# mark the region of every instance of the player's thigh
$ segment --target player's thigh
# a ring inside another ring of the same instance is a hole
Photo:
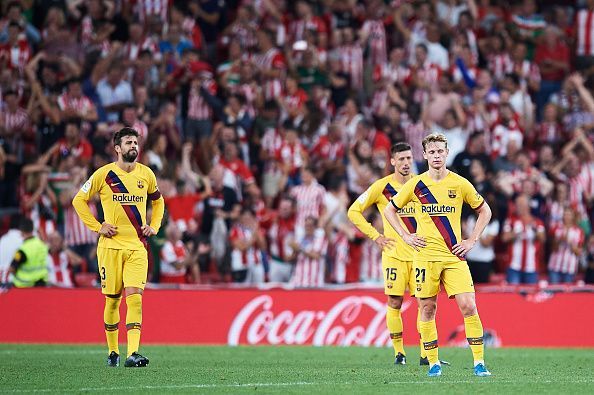
[[[413,269],[411,275],[414,279],[415,286],[414,293],[417,298],[427,298],[432,297],[438,294],[439,290],[443,265],[441,262],[433,261],[415,261],[413,264]]]
[[[444,269],[442,275],[442,281],[449,298],[458,294],[470,292],[475,292],[472,277],[468,265],[465,261],[459,261],[457,262],[452,262],[444,264]]]
[[[123,281],[123,250],[107,248],[97,248],[97,256],[100,279],[101,283],[102,293],[108,295],[116,295],[122,293]]]
[[[137,288],[144,289],[147,280],[148,264],[148,254],[146,249],[139,249],[137,250],[127,250],[124,257],[123,274],[123,282],[125,288],[133,287]]]
[[[397,296],[403,296],[409,283],[410,275],[409,262],[399,260],[395,258],[387,256],[382,256],[382,269],[384,281],[384,289],[386,295]]]

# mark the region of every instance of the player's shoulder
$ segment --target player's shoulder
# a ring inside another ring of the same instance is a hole
[[[145,175],[150,175],[154,176],[154,172],[153,171],[150,167],[138,162],[137,161],[136,166],[138,166],[139,173]]]
[[[112,162],[104,165],[98,168],[93,172],[92,177],[102,177],[106,175],[109,171],[114,170],[115,163]]]
[[[383,189],[388,182],[389,182],[392,176],[391,174],[374,181],[371,185],[370,188],[378,188]]]
[[[448,175],[452,183],[459,184],[471,184],[469,180],[466,178],[460,175],[455,172],[450,170]]]

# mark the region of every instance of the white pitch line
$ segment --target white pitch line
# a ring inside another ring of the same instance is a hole
[[[344,382],[293,382],[277,383],[211,384],[164,385],[152,385],[120,387],[92,387],[73,389],[20,389],[0,390],[0,392],[13,393],[30,393],[67,392],[94,392],[136,390],[171,390],[194,389],[238,388],[265,387],[313,386],[316,385],[347,385],[370,384],[390,385],[399,384],[479,384],[483,385],[492,384],[547,384],[551,383],[562,384],[575,384],[594,383],[594,379],[588,379],[565,381],[543,380],[520,381],[516,380],[500,380],[493,377],[473,380],[459,380],[451,381],[440,379],[432,379],[412,381],[393,381],[384,383]]]
[[[99,350],[65,350],[39,349],[34,351],[36,355],[37,354],[51,354],[64,355],[77,354],[75,355],[84,354],[107,354],[107,350],[103,351]],[[20,350],[0,350],[0,355],[9,354],[21,354],[24,352]]]

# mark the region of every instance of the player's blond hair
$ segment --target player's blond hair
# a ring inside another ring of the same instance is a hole
[[[447,140],[446,136],[440,133],[435,132],[426,136],[422,141],[422,143],[423,151],[426,152],[426,148],[428,144],[440,142],[445,144],[446,150],[448,147]]]

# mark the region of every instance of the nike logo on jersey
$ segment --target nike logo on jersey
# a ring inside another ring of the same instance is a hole
[[[422,194],[417,197],[422,198],[428,195],[430,193],[424,193],[426,194]]]
[[[118,181],[118,183],[113,183],[109,185],[112,187],[120,184]]]

